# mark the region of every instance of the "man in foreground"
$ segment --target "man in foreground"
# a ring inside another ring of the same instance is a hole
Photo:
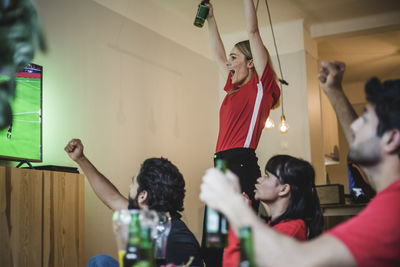
[[[400,229],[397,225],[400,221],[400,157],[400,80],[392,80],[381,83],[378,79],[374,78],[367,82],[365,89],[368,103],[362,116],[358,118],[345,95],[341,86],[345,65],[340,62],[322,62],[319,77],[320,85],[328,97],[333,106],[350,146],[349,159],[361,166],[366,174],[371,185],[377,192],[376,196],[360,214],[311,241],[302,243],[276,232],[263,224],[241,199],[240,192],[237,192],[237,178],[231,172],[226,175],[215,169],[208,170],[203,179],[200,197],[206,204],[220,211],[227,216],[228,220],[236,231],[243,226],[252,226],[256,258],[259,266],[391,266],[400,266]],[[225,195],[231,195],[231,199],[226,199]]]
[[[185,193],[185,182],[182,175],[177,168],[171,162],[164,158],[150,158],[144,161],[137,176],[133,178],[128,199],[124,197],[110,181],[105,176],[101,174],[83,153],[83,145],[80,139],[72,139],[64,149],[68,154],[80,167],[86,176],[91,186],[96,194],[102,202],[114,211],[122,209],[151,209],[163,212],[169,212],[172,219],[172,224],[170,233],[168,237],[167,246],[166,259],[167,263],[182,264],[188,262],[190,257],[194,256],[193,266],[203,266],[200,254],[200,247],[195,237],[180,218],[181,216],[179,212],[183,211],[183,205]],[[110,257],[105,255],[93,257],[89,262],[89,266],[118,266],[118,262]]]

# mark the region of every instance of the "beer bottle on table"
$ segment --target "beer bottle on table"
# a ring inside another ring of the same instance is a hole
[[[202,28],[207,17],[209,12],[209,8],[204,4],[209,3],[209,0],[203,0],[198,7],[197,13],[195,18],[194,25],[201,28],[201,26]]]
[[[140,260],[138,262],[135,266],[136,267],[151,267],[155,266],[154,253],[154,245],[151,236],[151,230],[153,230],[149,227],[143,227],[142,225],[141,229],[140,234],[141,239],[139,247]]]
[[[223,248],[227,246],[228,240],[228,223],[226,217],[220,213],[210,207],[206,206],[206,246],[210,248]],[[215,163],[215,167],[225,173],[226,171],[226,162],[221,159],[217,159]]]
[[[240,230],[239,234],[240,244],[240,262],[239,267],[255,267],[257,266],[255,261],[254,250],[253,245],[252,232],[250,227],[246,226],[247,227],[241,227]]]
[[[141,240],[140,236],[141,234],[141,230],[139,218],[139,212],[135,212],[130,216],[132,216],[131,221],[129,228],[129,234],[126,252],[123,259],[123,266],[126,267],[132,267],[139,262],[140,258],[139,251]]]

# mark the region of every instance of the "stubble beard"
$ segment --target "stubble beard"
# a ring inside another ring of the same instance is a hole
[[[379,146],[378,144],[379,138],[375,136],[375,137],[369,139],[360,143],[355,147],[355,146],[350,147],[350,150],[348,155],[348,159],[352,161],[361,166],[369,167],[377,165],[381,160],[381,158],[379,154]]]
[[[128,209],[140,209],[139,205],[138,204],[138,196],[135,197],[135,199],[131,198],[130,194],[128,197]]]

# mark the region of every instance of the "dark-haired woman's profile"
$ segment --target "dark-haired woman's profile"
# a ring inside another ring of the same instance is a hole
[[[265,175],[258,178],[255,188],[255,199],[267,204],[270,210],[270,218],[268,218],[268,224],[276,230],[293,237],[301,241],[311,239],[319,235],[323,229],[323,220],[318,195],[315,186],[315,171],[309,162],[287,155],[276,155],[267,162],[265,169]],[[238,266],[240,257],[237,238],[230,229],[229,246],[225,249],[223,259],[223,266]]]

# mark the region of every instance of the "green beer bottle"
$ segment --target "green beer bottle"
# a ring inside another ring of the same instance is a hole
[[[206,246],[212,248],[223,248],[227,246],[228,236],[228,223],[226,217],[220,213],[206,205]],[[215,167],[225,173],[226,171],[226,162],[221,159],[217,159],[215,163]]]
[[[131,216],[132,216],[131,221],[129,228],[129,234],[126,252],[123,259],[123,266],[126,267],[131,267],[135,266],[135,264],[139,262],[140,257],[139,256],[139,249],[141,241],[140,235],[141,233],[141,229],[139,219],[139,211],[135,212],[133,212]]]
[[[247,227],[244,227],[240,228],[239,236],[240,242],[240,262],[239,267],[255,267],[257,266],[255,261],[253,245],[252,233],[251,228],[246,226]]]
[[[154,245],[151,238],[151,228],[149,227],[141,227],[141,230],[140,235],[141,239],[139,247],[140,260],[138,262],[135,266],[136,267],[151,267],[155,266],[154,253]]]
[[[207,17],[209,12],[209,8],[204,4],[209,3],[209,0],[203,0],[198,7],[197,13],[195,18],[194,25],[201,28],[201,26],[202,28]]]

